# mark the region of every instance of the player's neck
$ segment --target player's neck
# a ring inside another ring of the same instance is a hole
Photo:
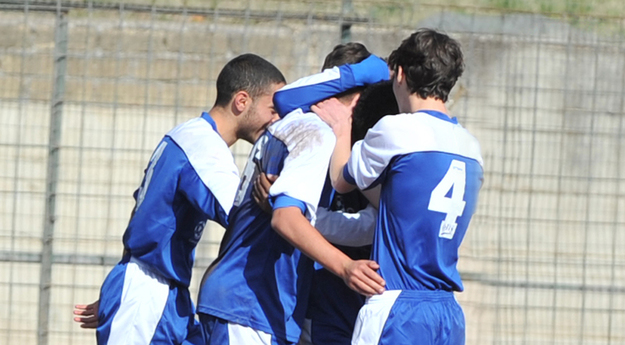
[[[408,97],[407,101],[400,111],[403,113],[414,113],[419,111],[428,110],[432,110],[440,112],[446,114],[449,118],[449,115],[445,103],[438,99],[431,97],[425,99],[421,98],[415,94],[413,94]]]
[[[233,121],[234,115],[230,114],[224,107],[215,106],[208,112],[215,123],[219,134],[229,147],[233,145],[237,140],[237,126],[236,121]]]

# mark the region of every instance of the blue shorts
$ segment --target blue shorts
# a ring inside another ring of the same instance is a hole
[[[390,345],[406,345],[410,344],[431,345],[463,345],[465,341],[465,324],[464,315],[452,292],[440,291],[411,291],[389,290],[380,295],[369,298],[359,313],[352,340],[352,345],[369,345],[373,344]]]
[[[230,322],[212,315],[202,313],[198,313],[203,334],[206,340],[205,345],[292,345],[292,343],[277,339],[271,334],[245,326]]]
[[[99,323],[96,333],[97,344],[204,344],[203,337],[200,327],[194,317],[195,310],[189,295],[188,288],[172,284],[157,273],[151,271],[142,264],[131,258],[125,258],[114,267],[105,280],[101,288],[99,309],[98,313]]]

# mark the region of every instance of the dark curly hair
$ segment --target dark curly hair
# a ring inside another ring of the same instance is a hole
[[[420,97],[424,99],[430,97],[447,102],[449,93],[464,70],[463,55],[458,42],[446,35],[430,29],[420,29],[402,42],[400,46],[389,55],[388,62],[389,66],[396,74],[400,65],[406,78],[408,88],[412,94],[416,93]]]
[[[399,111],[398,106],[392,88],[392,81],[385,81],[367,86],[363,91],[353,110],[351,135],[352,139],[352,144],[364,138],[368,130],[374,126],[381,118],[387,115],[396,115]]]

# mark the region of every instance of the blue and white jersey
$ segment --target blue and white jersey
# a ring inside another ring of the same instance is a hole
[[[274,209],[293,206],[298,207],[309,220],[314,221],[315,216],[335,140],[332,129],[313,113],[304,113],[298,109],[270,126],[265,134],[254,145],[242,177],[237,196],[229,219],[230,223],[222,241],[219,256],[208,271],[199,294],[198,311],[271,334],[282,340],[297,342],[305,315],[313,267],[313,263],[271,228],[271,215],[262,212],[251,196],[254,181],[260,171],[280,176],[270,188],[270,199]]]
[[[194,251],[207,221],[212,219],[226,228],[228,215],[232,206],[239,181],[239,174],[230,150],[216,130],[216,125],[207,112],[200,117],[190,120],[176,127],[166,134],[152,155],[140,187],[135,194],[136,204],[135,210],[123,237],[124,246],[133,258],[142,263],[162,276],[185,286],[189,286],[194,260]]]
[[[432,290],[463,291],[463,286],[456,265],[458,258],[458,251],[476,206],[479,191],[483,181],[483,164],[478,141],[453,119],[437,111],[420,111],[413,114],[402,114],[383,117],[367,134],[364,140],[356,142],[343,174],[346,180],[362,189],[381,184],[379,215],[371,258],[380,265],[379,273],[386,280],[386,290]]]
[[[353,88],[374,84],[389,79],[389,71],[386,62],[375,55],[371,55],[359,63],[343,65],[325,70],[319,73],[298,80],[283,87],[274,94],[274,105],[281,118],[296,109],[300,108],[304,113],[309,112],[311,106],[321,101]]]

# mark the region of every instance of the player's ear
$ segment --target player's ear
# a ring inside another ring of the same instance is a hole
[[[405,78],[404,71],[403,73],[403,69],[401,66],[397,66],[394,76],[395,77],[398,84],[401,84]]]
[[[242,90],[243,91],[240,91],[236,92],[232,99],[232,108],[234,115],[238,115],[242,113],[250,106],[252,102],[252,98],[250,96],[247,92]]]

